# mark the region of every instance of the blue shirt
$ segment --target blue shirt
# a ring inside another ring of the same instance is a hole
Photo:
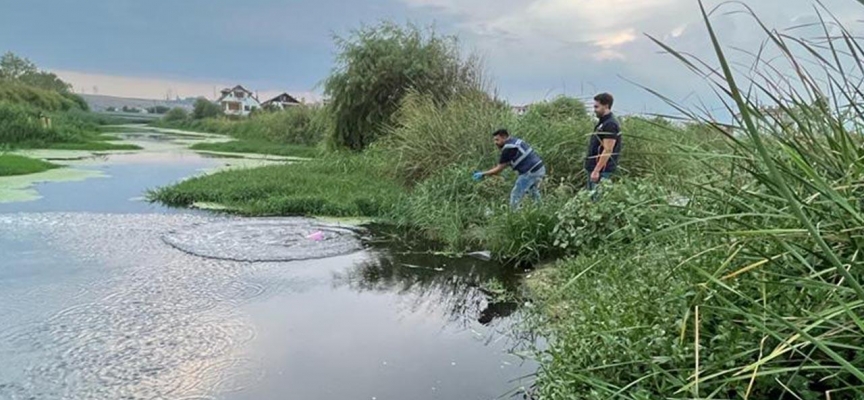
[[[506,141],[501,153],[499,164],[508,164],[521,175],[537,170],[544,163],[537,153],[527,143],[517,138],[513,137]]]
[[[595,128],[595,132],[591,135],[584,165],[586,171],[593,172],[598,160],[603,152],[602,141],[605,139],[615,139],[615,143],[612,154],[603,170],[598,172],[613,172],[616,170],[622,146],[622,137],[619,123],[611,112],[601,118]]]

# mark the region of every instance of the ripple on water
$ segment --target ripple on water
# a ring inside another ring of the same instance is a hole
[[[296,220],[254,220],[252,225],[237,223],[242,220],[178,215],[26,214],[0,215],[4,233],[18,232],[13,237],[31,237],[34,232],[48,247],[60,249],[93,275],[73,282],[63,279],[47,280],[31,287],[16,288],[14,293],[0,294],[0,300],[12,302],[0,315],[4,323],[0,330],[0,399],[208,398],[217,393],[235,390],[259,378],[265,369],[253,361],[236,358],[236,351],[258,334],[237,309],[238,304],[255,299],[291,284],[256,279],[254,271],[267,265],[192,256],[173,249],[161,235],[169,231],[174,239],[195,243],[190,235],[203,234],[225,243],[236,243],[231,250],[241,255],[256,239],[286,242],[310,229],[327,230],[318,248],[330,254],[352,251],[360,247],[348,230]],[[253,251],[285,258],[286,253],[262,246]],[[26,319],[34,302],[45,315]],[[297,244],[303,258],[316,249]],[[225,231],[239,226],[240,236]],[[66,266],[57,264],[58,272]],[[28,313],[21,312],[27,304]]]
[[[231,220],[203,224],[169,232],[162,237],[164,241],[177,249],[196,256],[215,259],[248,262],[282,262],[331,257],[351,253],[363,249],[355,231],[339,226],[324,224],[306,219],[294,218]],[[316,232],[324,233],[321,240],[312,240],[307,237]]]

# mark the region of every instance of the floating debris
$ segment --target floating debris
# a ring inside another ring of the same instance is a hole
[[[466,254],[467,256],[485,261],[487,261],[491,260],[492,256],[490,251],[477,251],[479,252],[474,252]]]
[[[433,268],[429,267],[425,267],[411,264],[404,264],[403,262],[402,266],[408,268],[413,269],[417,269],[433,271],[440,272],[444,271],[444,268],[437,267]]]
[[[307,236],[307,239],[318,242],[324,240],[324,233],[321,231],[317,231]]]

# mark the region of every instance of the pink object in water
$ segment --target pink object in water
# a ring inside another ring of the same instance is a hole
[[[309,239],[315,241],[320,241],[324,239],[324,235],[323,232],[319,231],[317,231],[306,237]]]

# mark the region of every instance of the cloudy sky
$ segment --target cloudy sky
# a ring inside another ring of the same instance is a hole
[[[658,101],[629,81],[647,85],[676,99],[692,103],[708,94],[696,78],[643,35],[648,33],[685,52],[708,56],[709,45],[696,0],[283,0],[138,0],[0,0],[0,51],[13,51],[68,79],[79,92],[150,98],[173,96],[212,96],[215,89],[238,82],[263,94],[285,91],[313,99],[320,90],[319,84],[329,72],[334,56],[333,35],[344,35],[354,28],[384,20],[434,25],[438,31],[458,35],[465,50],[483,55],[488,73],[499,95],[518,104],[551,98],[559,94],[588,95],[598,91],[611,91],[617,96],[619,108],[629,112],[657,111]],[[815,21],[814,0],[755,0],[747,1],[772,28],[785,29]],[[743,8],[732,4],[721,9],[713,17],[727,46],[756,50],[763,38],[747,16],[730,13]],[[856,0],[822,0],[825,5],[856,32],[864,19],[864,7]],[[706,0],[709,9],[720,1]]]

